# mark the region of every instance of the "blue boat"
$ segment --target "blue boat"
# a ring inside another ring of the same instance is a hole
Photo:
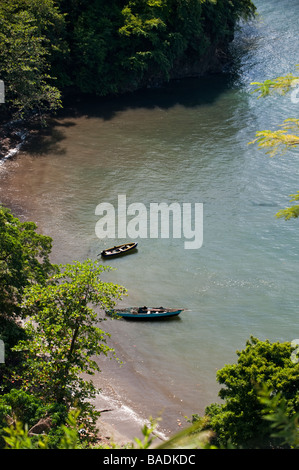
[[[121,317],[127,319],[132,319],[136,320],[141,319],[160,319],[170,317],[178,316],[184,309],[172,309],[160,307],[157,308],[153,307],[149,307],[143,306],[145,307],[133,307],[113,309],[106,311],[107,315],[114,317]]]

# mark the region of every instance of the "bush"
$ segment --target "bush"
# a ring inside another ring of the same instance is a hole
[[[237,364],[227,365],[216,374],[218,382],[226,386],[219,391],[219,397],[225,400],[225,404],[213,404],[206,408],[206,413],[210,419],[210,427],[216,432],[218,445],[227,445],[229,441],[234,445],[248,448],[257,447],[273,447],[282,445],[282,441],[277,437],[273,439],[270,421],[265,419],[268,411],[260,399],[260,395],[265,386],[271,393],[271,397],[277,397],[276,407],[280,407],[284,403],[286,417],[291,420],[299,410],[299,364],[291,358],[294,349],[289,341],[284,343],[264,341],[251,337],[243,351],[237,351],[238,359]]]

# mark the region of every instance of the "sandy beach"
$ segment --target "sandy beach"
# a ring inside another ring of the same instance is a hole
[[[142,431],[144,425],[151,426],[151,419],[158,420],[153,433],[155,437],[153,447],[166,440],[175,433],[167,428],[167,424],[163,420],[159,420],[159,416],[152,416],[148,415],[148,410],[141,397],[138,404],[134,402],[130,402],[124,392],[124,387],[126,387],[126,383],[124,384],[116,378],[117,364],[113,359],[111,363],[106,357],[106,361],[102,359],[101,371],[94,374],[92,380],[98,391],[96,396],[92,403],[96,409],[102,413],[97,423],[99,434],[104,443],[113,444],[122,447],[130,445],[136,446],[135,437],[143,441],[144,437]],[[127,380],[128,387],[131,378],[128,375]],[[91,378],[84,377],[88,380]],[[178,425],[178,431],[180,430]]]
[[[121,448],[131,446],[138,448],[134,438],[137,438],[142,441],[144,437],[141,430],[145,423],[149,424],[149,422],[138,417],[133,410],[103,394],[99,394],[96,399],[95,404],[97,409],[102,411],[101,416],[98,421],[97,425],[100,438],[100,444],[111,446],[115,445]],[[163,434],[156,430],[154,433],[155,438],[152,446],[154,447],[168,438]]]

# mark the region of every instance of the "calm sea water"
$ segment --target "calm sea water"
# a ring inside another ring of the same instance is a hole
[[[257,100],[249,83],[296,71],[299,50],[297,0],[256,0],[259,13],[257,20],[241,27],[232,46],[233,64],[221,75],[177,81],[161,87],[102,102],[77,103],[77,112],[68,109],[44,135],[16,158],[2,165],[0,177],[0,198],[23,219],[36,221],[40,231],[53,237],[53,261],[61,263],[96,258],[101,249],[124,241],[118,238],[99,240],[94,231],[99,217],[95,213],[96,206],[104,201],[116,206],[118,195],[126,194],[128,204],[143,203],[147,209],[152,202],[203,203],[203,246],[197,250],[185,250],[183,239],[139,238],[138,253],[119,259],[103,261],[117,270],[106,274],[103,278],[125,286],[129,292],[122,305],[159,305],[184,307],[186,311],[176,320],[142,324],[108,319],[101,327],[112,334],[109,344],[115,347],[117,356],[123,361],[122,368],[112,360],[98,358],[103,372],[94,379],[108,397],[110,393],[129,410],[143,417],[163,415],[162,428],[178,430],[178,418],[185,425],[184,416],[203,412],[206,405],[218,400],[217,370],[237,360],[236,351],[243,348],[250,335],[273,341],[290,341],[299,337],[298,320],[298,220],[286,222],[275,218],[276,211],[288,205],[288,196],[298,190],[298,151],[271,159],[248,142],[253,139],[257,130],[275,129],[286,117],[298,117],[298,104],[292,103],[290,95]]]

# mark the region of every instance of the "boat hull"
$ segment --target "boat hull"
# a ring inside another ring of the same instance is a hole
[[[137,248],[138,243],[128,243],[126,244],[118,245],[108,249],[104,250],[100,253],[103,258],[117,257],[128,253],[131,252]]]
[[[136,320],[145,319],[149,320],[166,318],[178,316],[184,309],[170,309],[150,308],[144,311],[139,308],[133,308],[121,309],[114,309],[106,311],[109,316],[120,317],[126,319],[131,319]]]

